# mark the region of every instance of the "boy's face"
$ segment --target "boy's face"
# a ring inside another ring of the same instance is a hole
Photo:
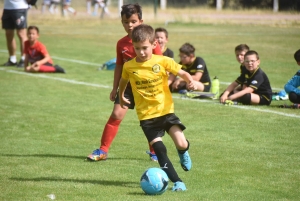
[[[246,53],[246,51],[235,51],[236,60],[241,64],[243,64],[244,60],[244,56]]]
[[[164,47],[165,45],[168,41],[168,38],[167,40],[166,36],[164,32],[156,32],[155,35],[155,37],[157,41],[160,46],[160,47]]]
[[[151,59],[152,55],[153,48],[154,50],[157,44],[156,41],[152,44],[148,41],[150,40],[146,40],[142,42],[133,42],[134,49],[137,56],[136,61],[139,62],[144,62],[150,59]]]
[[[244,59],[244,64],[247,70],[251,72],[251,73],[255,71],[258,67],[260,63],[260,61],[261,60],[257,59],[256,55],[247,55]]]
[[[194,56],[192,55],[189,56],[185,54],[180,52],[180,54],[179,55],[181,64],[186,65],[188,65],[192,63],[193,61]]]
[[[134,14],[132,15],[128,18],[127,19],[125,14],[124,16],[123,14],[122,19],[121,21],[123,26],[125,30],[128,34],[131,39],[132,30],[139,25],[143,23],[143,20],[141,20],[138,18],[138,14]]]
[[[27,35],[28,39],[30,42],[34,42],[39,38],[39,34],[38,34],[37,30],[33,29],[29,29],[31,30],[28,30]]]

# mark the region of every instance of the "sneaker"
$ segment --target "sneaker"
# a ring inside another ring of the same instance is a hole
[[[94,161],[106,160],[107,158],[107,152],[105,152],[99,149],[95,149],[97,150],[94,150],[92,154],[90,154],[87,158],[87,160]]]
[[[186,191],[187,190],[185,184],[183,182],[177,181],[176,183],[175,181],[173,188],[172,186],[172,191],[177,191],[175,192],[182,191]]]
[[[61,67],[59,65],[55,65],[54,68],[57,70],[54,72],[61,73],[65,73],[65,70]]]
[[[151,160],[155,162],[159,161],[158,160],[158,159],[155,153],[151,153],[150,151],[146,151],[146,152],[150,157]]]
[[[188,171],[190,170],[192,166],[192,162],[188,152],[187,150],[184,154],[180,154],[178,151],[178,153],[180,160],[181,165],[183,169],[183,170]]]
[[[17,64],[18,69],[19,68],[23,68],[24,66],[24,60],[20,60]]]
[[[2,65],[5,66],[16,66],[17,65],[16,61],[15,63],[10,61],[9,59],[7,62]]]
[[[236,105],[240,104],[239,103],[235,101],[230,100],[226,100],[224,103],[225,106]]]

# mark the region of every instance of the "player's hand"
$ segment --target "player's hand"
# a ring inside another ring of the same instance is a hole
[[[197,90],[197,86],[196,86],[194,81],[191,81],[189,84],[188,82],[187,89],[195,91],[193,90]]]
[[[220,103],[224,103],[228,98],[226,95],[222,95],[220,98]]]
[[[117,94],[117,90],[113,89],[110,94],[110,99],[111,101],[115,101],[116,96]]]
[[[120,99],[120,104],[123,109],[127,109],[128,107],[127,108],[126,104],[130,104],[130,101],[124,97],[123,97],[121,98]]]

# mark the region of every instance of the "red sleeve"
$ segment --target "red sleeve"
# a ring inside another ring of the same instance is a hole
[[[163,55],[160,49],[160,47],[157,42],[157,45],[155,49],[153,49],[153,54],[159,55]]]
[[[46,49],[45,45],[44,45],[41,43],[39,43],[39,48],[41,53],[45,58],[45,55],[49,54],[48,53],[47,49]]]
[[[29,41],[25,41],[24,46],[24,48],[23,53],[27,55],[29,54],[28,47],[29,49]]]
[[[123,62],[121,50],[119,46],[119,42],[118,41],[116,48],[116,64],[121,65],[123,65]]]

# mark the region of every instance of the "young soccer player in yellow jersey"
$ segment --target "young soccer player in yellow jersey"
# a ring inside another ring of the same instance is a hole
[[[174,113],[174,105],[171,93],[168,86],[168,71],[183,78],[187,83],[188,89],[194,90],[195,82],[189,73],[181,70],[181,65],[177,63],[171,58],[152,54],[152,50],[157,46],[154,30],[151,26],[142,24],[133,29],[132,35],[132,39],[134,50],[137,56],[123,65],[122,76],[119,85],[119,90],[120,104],[122,108],[127,109],[127,105],[131,103],[124,95],[127,84],[130,82],[136,106],[136,111],[143,131],[148,141],[154,149],[161,167],[166,173],[172,182],[174,182],[173,191],[185,191],[186,187],[176,172],[170,160],[167,155],[167,151],[165,146],[162,141],[165,131],[169,134],[176,146],[182,168],[186,171],[191,170],[192,163],[188,152],[189,144],[184,135],[183,131],[185,127]]]

